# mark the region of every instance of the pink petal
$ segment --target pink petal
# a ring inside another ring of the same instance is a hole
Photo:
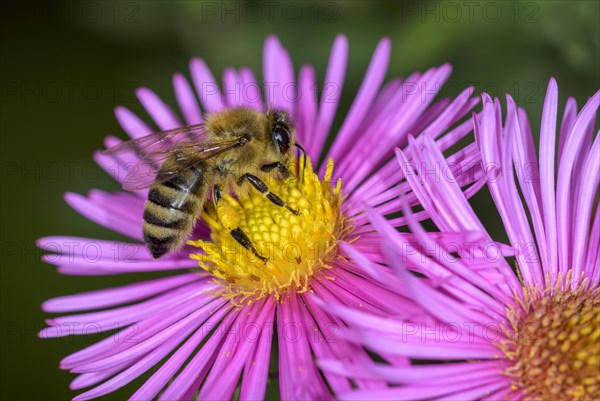
[[[145,109],[161,130],[167,130],[183,126],[182,124],[170,108],[151,90],[147,88],[140,88],[136,90],[136,95]]]
[[[549,259],[544,267],[555,275],[557,272],[557,248],[558,250],[556,223],[555,186],[555,161],[556,124],[558,101],[558,88],[555,80],[552,77],[549,82],[543,109],[540,136],[539,155],[540,165],[545,167],[539,169],[540,173],[540,190],[543,209],[543,218],[545,228],[547,245],[545,253]]]
[[[245,67],[240,69],[240,75],[242,82],[242,96],[243,100],[247,106],[263,111],[264,107],[261,92],[261,86],[258,82],[250,68]]]
[[[332,399],[331,394],[320,375],[314,362],[303,324],[303,320],[297,311],[299,307],[296,293],[292,293],[285,300],[278,305],[277,312],[277,319],[279,323],[278,337],[279,353],[279,381],[282,400],[289,400],[312,399],[327,400]]]
[[[146,281],[110,289],[92,291],[75,295],[65,296],[55,298],[45,301],[42,305],[42,309],[46,312],[70,312],[109,307],[117,305],[140,300],[163,292],[193,281],[198,281],[201,277],[194,273],[187,273],[174,276]]]
[[[180,320],[173,322],[159,332],[148,338],[142,341],[138,341],[122,351],[100,359],[84,363],[72,368],[71,371],[77,373],[93,372],[111,368],[129,360],[134,360],[139,358],[158,347],[160,347],[169,342],[174,338],[179,337],[180,333],[184,332],[186,337],[211,315],[223,305],[223,300],[214,299],[210,302],[198,303],[194,311]]]
[[[146,136],[152,133],[154,131],[131,111],[123,106],[120,106],[115,109],[115,115],[119,123],[123,129],[130,137],[130,138],[134,139]]]
[[[257,346],[257,342],[252,329],[256,329],[257,333],[263,331],[267,319],[272,320],[274,316],[275,303],[273,298],[269,297],[264,302],[260,301],[247,308],[248,310],[241,314],[234,325],[239,332],[233,335],[229,335],[223,344],[215,362],[214,362],[210,372],[204,382],[198,398],[207,400],[218,399],[229,399],[239,380],[240,375],[250,355],[255,353]]]
[[[106,228],[142,242],[141,223],[141,216],[136,222],[131,219],[124,219],[126,214],[131,214],[131,209],[133,205],[114,205],[115,209],[119,209],[124,213],[120,214],[111,213],[115,210],[109,210],[104,207],[81,195],[72,193],[66,193],[65,200],[69,205],[86,218]]]
[[[199,328],[196,331],[153,375],[133,394],[130,400],[140,400],[138,401],[153,399],[176,374],[180,368],[194,351],[197,350],[201,342],[220,321],[226,313],[231,312],[231,306],[225,306],[214,314]]]
[[[160,401],[168,401],[182,398],[188,391],[193,390],[196,385],[196,378],[199,381],[203,380],[212,366],[218,354],[216,354],[222,345],[223,339],[230,327],[241,312],[239,311],[227,315],[222,322],[218,325],[217,329],[200,349],[198,353],[194,356],[180,373],[176,377],[170,376],[166,379],[171,381],[169,385],[159,398]]]
[[[201,103],[203,107],[209,114],[223,109],[225,106],[220,89],[214,77],[204,61],[198,58],[194,58],[190,63],[190,69],[192,80]]]
[[[267,319],[263,326],[254,354],[246,363],[243,376],[240,395],[240,401],[262,400],[265,396],[271,352],[271,348],[273,335],[273,323],[272,319]]]
[[[227,107],[239,107],[243,105],[243,96],[241,79],[237,72],[232,68],[225,68],[223,75],[223,87],[222,89],[224,94]]]
[[[582,170],[576,173],[579,178],[580,176],[581,184],[579,191],[579,202],[576,208],[575,221],[579,223],[574,226],[573,247],[573,288],[575,288],[581,278],[581,273],[585,271],[586,246],[592,245],[588,240],[588,234],[590,229],[591,217],[600,180],[600,131],[595,139],[592,147],[586,159]]]
[[[193,125],[201,123],[203,121],[201,111],[195,95],[188,81],[183,74],[177,73],[173,77],[173,83],[175,94],[179,107],[183,114],[188,125]]]
[[[310,149],[309,145],[314,137],[313,127],[316,119],[317,109],[317,103],[315,87],[316,87],[316,81],[314,69],[309,65],[301,67],[299,75],[299,85],[301,94],[302,94],[299,100],[298,115],[296,120],[297,126],[297,138],[299,143]]]
[[[352,139],[356,136],[359,126],[365,117],[368,110],[378,93],[385,76],[388,66],[391,49],[391,42],[388,38],[384,38],[378,45],[372,57],[367,71],[360,88],[348,113],[341,128],[338,133],[330,151],[328,156],[336,160],[339,158],[341,153],[345,151],[347,147],[351,145]]]
[[[318,115],[312,132],[312,136],[306,146],[311,158],[318,160],[322,151],[337,109],[341,94],[346,70],[348,54],[348,43],[347,38],[343,35],[338,35],[335,40],[331,51],[319,107]]]
[[[166,356],[180,343],[186,338],[195,326],[186,327],[178,327],[172,338],[146,353],[130,367],[114,377],[95,388],[77,396],[74,400],[81,401],[97,397],[114,391],[129,383],[146,372]]]
[[[576,118],[566,140],[563,153],[559,162],[559,167],[557,183],[557,218],[558,240],[560,244],[570,245],[571,225],[569,221],[570,211],[573,206],[570,203],[569,199],[573,167],[578,153],[579,153],[585,133],[585,129],[594,117],[600,104],[600,91],[598,91],[586,104]],[[570,266],[571,249],[567,246],[559,246],[559,268],[564,274]]]

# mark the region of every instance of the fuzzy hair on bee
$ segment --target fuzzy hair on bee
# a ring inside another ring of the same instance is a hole
[[[182,247],[192,230],[209,197],[217,204],[224,192],[235,194],[242,190],[258,190],[272,202],[294,213],[299,213],[290,208],[275,194],[271,193],[265,182],[269,176],[274,174],[281,180],[289,177],[289,164],[293,154],[293,146],[303,149],[295,140],[295,127],[289,114],[282,110],[270,110],[263,112],[255,109],[239,107],[227,109],[207,116],[204,123],[155,133],[141,138],[121,143],[105,151],[109,155],[132,153],[138,157],[144,168],[138,168],[123,182],[124,189],[135,190],[150,188],[144,210],[142,231],[145,243],[153,257],[157,258]],[[237,227],[231,227],[231,234],[241,244],[266,262],[266,258],[259,255],[245,233]]]

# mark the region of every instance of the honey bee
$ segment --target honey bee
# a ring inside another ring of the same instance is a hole
[[[106,155],[135,154],[140,159],[122,185],[125,190],[149,189],[143,216],[143,238],[152,256],[158,258],[169,252],[179,249],[191,232],[211,192],[216,207],[224,191],[235,193],[237,188],[249,184],[275,204],[295,214],[300,213],[291,208],[278,196],[270,191],[264,181],[268,174],[276,173],[285,180],[290,176],[289,163],[293,155],[293,145],[305,153],[304,149],[296,142],[294,125],[289,114],[281,110],[271,110],[264,112],[242,107],[228,109],[209,115],[203,123],[154,133],[144,137],[121,143],[104,151]],[[266,263],[267,259],[258,253],[248,236],[238,227],[231,227],[231,235],[239,243]]]

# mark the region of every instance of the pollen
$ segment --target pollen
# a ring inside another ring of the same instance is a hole
[[[508,322],[504,329],[508,339],[499,345],[506,357],[513,365],[504,372],[513,379],[513,389],[522,391],[525,400],[569,400],[588,401],[600,399],[600,288],[591,288],[585,280],[575,290],[570,287],[570,273],[565,280],[556,280],[564,285],[547,285],[545,290],[534,288],[525,288],[525,298],[520,298],[515,306],[510,308]]]
[[[338,242],[347,239],[353,227],[341,212],[342,198],[341,179],[332,186],[333,162],[329,161],[323,181],[315,174],[310,159],[306,159],[306,167],[300,158],[300,170],[296,171],[295,160],[290,167],[291,177],[286,180],[271,178],[266,183],[272,193],[281,198],[290,209],[276,205],[264,194],[252,188],[236,197],[226,196],[219,201],[217,208],[209,206],[202,216],[211,229],[211,241],[191,241],[188,243],[202,250],[189,256],[199,261],[199,267],[210,273],[220,286],[217,294],[231,300],[235,304],[249,304],[263,297],[273,295],[277,300],[288,291],[305,292],[310,290],[311,277],[326,273],[336,259],[341,258],[338,254]],[[238,226],[250,240],[257,253],[243,246],[231,236],[231,229]]]

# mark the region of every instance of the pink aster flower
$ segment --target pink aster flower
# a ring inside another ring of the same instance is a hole
[[[336,335],[343,322],[306,294],[313,293],[330,304],[359,308],[379,316],[390,312],[390,305],[401,305],[405,314],[421,314],[423,309],[365,274],[362,264],[344,258],[340,246],[364,253],[374,263],[382,260],[378,245],[382,239],[363,212],[366,204],[381,216],[398,212],[397,198],[409,189],[392,159],[394,147],[405,145],[409,135],[425,132],[444,150],[472,132],[472,121],[464,118],[476,103],[470,87],[454,100],[433,101],[450,72],[448,64],[383,84],[390,54],[390,42],[386,38],[377,46],[360,89],[330,149],[324,147],[336,112],[346,67],[348,48],[346,37],[338,36],[334,42],[321,96],[317,102],[314,68],[303,65],[297,80],[289,55],[274,36],[267,39],[264,50],[264,84],[259,84],[249,68],[226,69],[221,87],[201,59],[192,60],[190,67],[193,86],[181,73],[173,77],[175,94],[183,120],[152,91],[143,87],[135,93],[158,127],[152,127],[123,106],[116,109],[117,120],[132,139],[160,130],[201,123],[204,115],[230,107],[285,108],[296,122],[298,139],[312,160],[327,160],[314,172],[310,160],[302,180],[271,181],[275,193],[301,210],[301,215],[286,214],[254,191],[229,200],[255,244],[269,243],[277,245],[270,251],[268,269],[245,249],[226,252],[232,241],[209,210],[184,249],[155,261],[142,243],[142,217],[146,191],[92,191],[86,196],[68,193],[65,201],[83,216],[106,228],[131,238],[134,242],[117,242],[94,239],[56,236],[39,239],[39,247],[54,252],[43,257],[63,274],[95,276],[156,272],[169,275],[119,287],[54,298],[42,304],[46,312],[71,314],[52,318],[39,335],[43,338],[116,331],[105,339],[64,358],[59,366],[79,375],[70,386],[75,390],[92,387],[74,399],[91,399],[114,391],[147,372],[153,372],[131,399],[230,399],[236,390],[240,400],[264,399],[273,344],[277,340],[281,399],[327,399],[352,388],[377,389],[385,385],[381,379],[351,381],[339,374],[321,373],[313,360],[318,357],[349,361],[368,359],[368,354],[359,346]],[[480,174],[477,148],[470,146],[449,156],[450,168],[470,196],[480,188],[483,181],[470,185]],[[121,182],[139,161],[136,157],[110,157],[99,152],[94,155],[97,163]],[[391,226],[405,225],[406,219],[390,219]],[[120,144],[120,139],[108,137],[106,146]],[[407,201],[414,205],[418,200],[413,194]]]
[[[542,115],[538,160],[530,126],[526,115],[508,95],[506,117],[503,125],[500,103],[484,95],[483,113],[475,118],[475,134],[481,153],[487,183],[511,244],[511,249],[493,242],[453,178],[437,180],[438,174],[427,174],[443,164],[443,156],[427,136],[413,142],[408,152],[397,151],[399,164],[424,208],[440,232],[426,232],[407,206],[404,212],[413,233],[399,233],[374,211],[370,213],[372,223],[382,237],[387,250],[387,263],[395,274],[371,266],[371,274],[414,300],[428,312],[419,324],[404,318],[389,319],[337,305],[332,306],[351,328],[343,337],[358,342],[387,359],[407,357],[419,362],[410,364],[344,364],[337,361],[323,361],[322,366],[327,371],[363,380],[383,379],[394,386],[387,389],[364,389],[341,394],[341,399],[450,400],[595,400],[600,398],[600,211],[598,207],[598,188],[600,173],[600,137],[594,127],[600,102],[599,91],[578,111],[575,99],[569,98],[561,122],[557,124],[558,90],[553,78],[549,84]],[[425,279],[415,277],[410,271],[419,271]],[[403,305],[396,305],[397,312],[403,310]]]

